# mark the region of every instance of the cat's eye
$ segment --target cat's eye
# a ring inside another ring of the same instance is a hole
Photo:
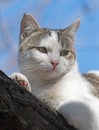
[[[43,53],[47,53],[47,49],[44,47],[37,47],[38,50]]]
[[[68,55],[69,51],[70,50],[63,50],[60,52],[60,56],[64,56]]]

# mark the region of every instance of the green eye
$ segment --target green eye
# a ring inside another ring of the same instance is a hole
[[[47,49],[43,47],[38,47],[37,49],[42,53],[47,53]]]
[[[70,50],[62,50],[60,53],[61,56],[65,56],[68,55],[69,51]]]

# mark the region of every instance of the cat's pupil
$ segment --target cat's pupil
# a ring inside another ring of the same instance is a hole
[[[63,50],[60,52],[60,56],[64,56],[68,55],[69,51],[70,50]]]
[[[43,53],[47,53],[47,49],[44,47],[37,47],[38,50]]]

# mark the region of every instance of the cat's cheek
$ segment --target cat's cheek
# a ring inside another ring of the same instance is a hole
[[[60,61],[60,67],[63,68],[67,69],[69,64],[68,60],[67,60],[64,58],[63,57]]]

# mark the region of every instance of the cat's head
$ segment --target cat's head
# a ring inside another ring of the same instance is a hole
[[[70,71],[74,65],[76,60],[76,56],[74,46],[74,42],[75,34],[79,26],[80,22],[80,20],[78,20],[71,25],[64,29],[51,29],[41,28],[33,17],[29,14],[25,14],[21,22],[20,36],[19,55],[19,63],[20,69],[27,77],[29,76],[32,78],[36,78],[46,80],[53,80],[62,77],[62,76]]]

